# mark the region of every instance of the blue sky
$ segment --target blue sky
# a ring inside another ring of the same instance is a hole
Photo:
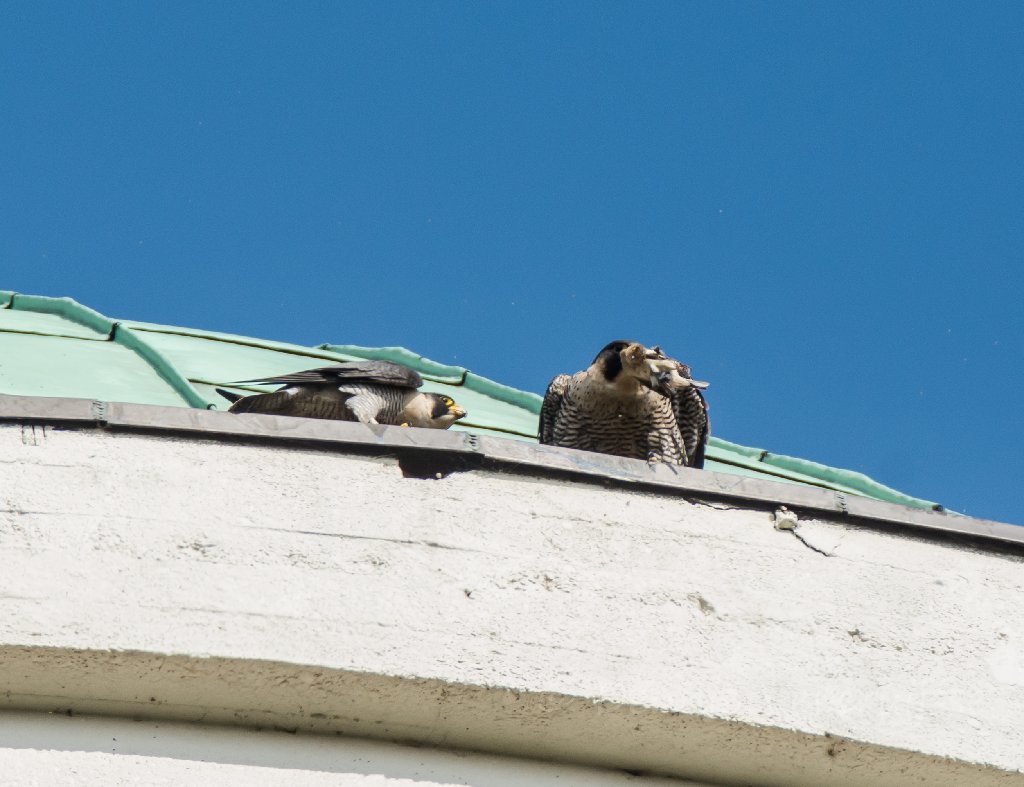
[[[537,3],[6,3],[0,42],[0,289],[73,297],[106,314],[304,343],[396,344],[538,393],[554,373],[582,368],[610,338],[659,343],[708,381],[714,433],[726,439],[865,472],[881,482],[973,515],[1022,523],[1024,330],[1024,4],[1015,2]]]

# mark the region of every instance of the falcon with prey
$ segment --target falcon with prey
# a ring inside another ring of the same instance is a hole
[[[546,391],[541,410],[539,435],[540,443],[702,469],[710,427],[706,403],[700,390],[707,387],[707,383],[691,379],[689,367],[665,355],[659,347],[648,348],[638,343],[620,340],[611,342],[602,349],[588,368],[572,375],[562,374],[553,378]]]
[[[236,413],[256,413],[407,426],[446,429],[466,415],[466,411],[446,395],[417,391],[423,381],[417,372],[401,364],[382,360],[368,360],[346,363],[256,380],[242,381],[238,384],[278,384],[283,386],[276,391],[243,397],[222,389],[216,389],[223,396],[233,402],[228,411]]]

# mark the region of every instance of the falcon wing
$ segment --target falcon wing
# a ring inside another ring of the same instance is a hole
[[[379,360],[369,360],[307,370],[279,376],[243,381],[238,383],[273,384],[287,385],[294,384],[372,384],[411,388],[419,388],[423,381],[419,374],[408,367],[394,362]]]
[[[547,388],[542,404],[539,422],[539,443],[544,444],[553,444],[555,422],[562,405],[563,398],[571,380],[571,375],[561,374],[553,378]]]
[[[679,430],[683,437],[686,456],[686,465],[699,469],[704,468],[705,450],[710,432],[710,424],[707,404],[699,389],[692,386],[671,391],[672,406]]]
[[[257,394],[240,398],[230,406],[229,413],[258,413],[274,415],[349,421],[358,419],[358,415],[346,405],[353,397],[349,394],[340,392],[333,388],[306,387],[298,391],[284,389],[269,393]]]

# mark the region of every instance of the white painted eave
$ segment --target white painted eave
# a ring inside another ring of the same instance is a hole
[[[721,784],[979,785],[1024,783],[1024,611],[1020,528],[805,488],[454,433],[85,401],[0,397],[0,664],[0,701],[7,709],[82,713],[330,733],[644,772]],[[777,530],[772,515],[783,504],[799,516],[794,530]]]

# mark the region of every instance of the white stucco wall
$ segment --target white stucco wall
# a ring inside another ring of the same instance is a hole
[[[773,528],[771,512],[515,474],[475,471],[436,480],[403,479],[394,460],[317,450],[128,434],[0,425],[0,564],[0,700],[10,709],[61,710],[295,728],[642,770],[708,781],[802,784],[1019,784],[1020,775],[940,760],[942,756],[1014,771],[1024,767],[1024,577],[1020,557],[870,530],[836,520],[802,520],[795,534]]]

